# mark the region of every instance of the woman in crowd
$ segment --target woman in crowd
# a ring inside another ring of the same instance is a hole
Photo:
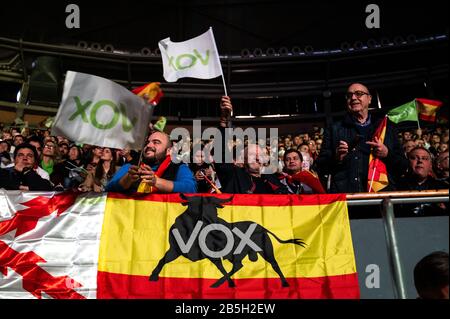
[[[93,191],[96,192],[103,192],[107,184],[118,169],[116,166],[116,153],[113,149],[105,147],[103,151],[98,163],[95,167],[95,170],[91,171],[87,176],[85,181],[80,185],[78,189],[83,192]]]
[[[87,175],[87,171],[83,167],[82,157],[82,153],[81,148],[74,144],[71,144],[68,151],[68,158],[54,166],[54,170],[52,176],[52,181],[57,187],[58,185],[66,189],[77,187],[82,183]]]
[[[55,165],[59,162],[60,158],[59,150],[56,143],[52,140],[48,138],[44,144],[44,146],[41,157],[40,166],[50,175],[51,181],[52,179],[52,174],[54,170]]]

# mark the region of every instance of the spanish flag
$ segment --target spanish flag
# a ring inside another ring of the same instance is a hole
[[[388,185],[388,181],[386,165],[380,159],[376,157],[371,153],[369,158],[368,181],[368,192],[377,192],[384,188]],[[377,137],[380,142],[383,143],[385,138],[387,123],[387,116],[381,121],[381,122],[374,134],[374,138]]]
[[[108,193],[100,242],[97,283],[97,298],[123,298],[218,299],[359,298],[359,288],[346,203],[344,194],[316,195],[299,195],[157,194],[127,196]]]
[[[65,299],[108,298],[169,298],[174,299],[197,298],[225,299],[302,298],[360,298],[345,195],[240,195],[220,194],[210,195],[156,194],[127,196],[110,193],[3,192],[1,194],[7,204],[0,211],[0,299],[51,298]]]
[[[147,96],[146,97],[148,101],[151,105],[156,106],[160,101],[163,96],[163,92],[160,87],[160,83],[158,82],[152,82],[136,88],[132,90],[133,93],[141,97]]]
[[[439,109],[442,105],[443,103],[440,101],[426,99],[420,98],[416,98],[417,107],[420,119],[425,121],[434,122],[436,121],[436,114]]]

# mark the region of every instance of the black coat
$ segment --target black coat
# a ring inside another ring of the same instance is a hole
[[[20,172],[16,171],[13,167],[0,170],[0,188],[4,188],[7,190],[19,190],[19,186],[28,186],[30,191],[49,191],[53,190],[53,187],[49,181],[45,179],[38,175],[36,171],[32,169],[24,172]]]
[[[243,168],[238,167],[232,164],[215,164],[216,170],[220,182],[222,186],[221,190],[223,193],[246,194],[289,194],[287,187],[281,183],[275,174],[265,174],[258,178],[253,177]]]
[[[412,204],[405,204],[399,205],[399,207],[395,209],[395,216],[398,217],[429,216],[448,215],[448,203],[425,203],[417,202]],[[433,177],[428,177],[426,181],[419,185],[416,180],[412,175],[408,174],[399,182],[397,186],[397,190],[412,191],[433,190],[437,190],[448,189],[449,185],[447,182],[434,179]]]
[[[344,193],[367,192],[368,168],[370,152],[370,146],[365,143],[371,141],[374,134],[380,123],[383,118],[376,118],[372,116],[370,124],[364,128],[357,125],[348,113],[342,121],[336,122],[326,129],[319,157],[316,162],[316,167],[321,176],[331,174],[331,178],[330,193]],[[397,131],[392,123],[388,120],[384,143],[388,149],[388,157],[381,159],[386,165],[390,185],[395,185],[395,180],[405,172],[408,166],[408,161],[403,155],[400,144],[397,137]],[[341,140],[346,141],[349,146],[349,152],[340,163],[336,155],[336,150]]]
[[[260,178],[251,176],[246,170],[231,163],[225,163],[225,158],[231,158],[231,156],[225,156],[226,151],[228,153],[225,129],[220,126],[219,130],[222,134],[221,139],[215,140],[214,143],[221,142],[223,146],[219,149],[223,149],[222,156],[222,163],[215,163],[216,172],[219,180],[222,186],[220,190],[224,193],[243,194],[289,194],[287,186],[283,185],[275,174],[263,174]]]

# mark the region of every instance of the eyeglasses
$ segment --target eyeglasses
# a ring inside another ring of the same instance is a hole
[[[22,158],[26,157],[30,159],[34,158],[34,154],[32,153],[28,153],[26,154],[22,153],[18,153],[17,156],[17,158]]]
[[[348,92],[345,94],[345,98],[347,99],[351,99],[353,96],[354,95],[358,98],[360,98],[365,95],[369,95],[371,94],[361,91],[357,91],[353,92]]]
[[[430,157],[426,156],[410,156],[409,158],[410,160],[423,161],[430,161]]]
[[[48,145],[43,146],[46,148],[53,149],[55,146],[47,144]]]

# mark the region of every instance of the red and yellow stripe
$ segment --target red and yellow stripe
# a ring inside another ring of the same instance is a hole
[[[257,298],[359,298],[359,292],[355,261],[346,204],[344,195],[234,195],[232,201],[225,204],[223,209],[218,209],[219,217],[229,222],[246,221],[253,221],[265,227],[282,239],[300,238],[307,244],[305,248],[292,244],[281,244],[270,235],[277,261],[290,286],[282,288],[278,274],[272,268],[270,264],[260,257],[254,263],[246,257],[243,261],[244,267],[233,276],[236,287],[230,289],[226,283],[215,289],[209,286],[223,276],[210,261],[205,259],[193,262],[181,256],[164,266],[157,282],[148,281],[150,274],[169,247],[168,237],[170,228],[177,217],[185,211],[187,206],[181,206],[181,199],[178,194],[154,194],[143,196],[126,197],[118,194],[109,194],[107,201],[101,238],[98,271],[98,298]],[[231,264],[224,259],[223,264],[227,271],[231,271]],[[230,198],[229,194],[213,195],[219,198]]]
[[[443,103],[440,101],[426,99],[420,98],[416,98],[416,101],[420,119],[426,121],[435,122],[436,118],[436,114],[439,109],[442,105]]]
[[[389,182],[388,180],[387,171],[386,165],[380,159],[376,157],[371,153],[369,157],[368,180],[368,184],[367,186],[368,192],[377,192],[381,190],[387,186]],[[384,143],[386,133],[387,123],[387,116],[382,121],[377,129],[374,134],[374,137],[377,137],[380,142]]]

